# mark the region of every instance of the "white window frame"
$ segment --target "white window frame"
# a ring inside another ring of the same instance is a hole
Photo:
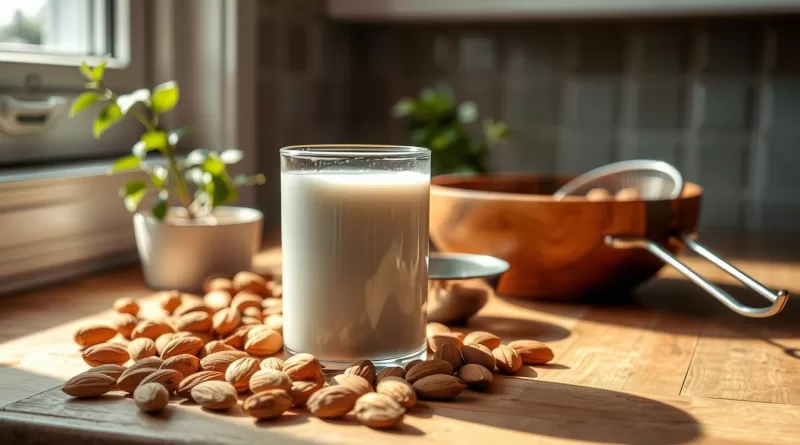
[[[82,85],[81,77],[77,67],[84,61],[93,66],[104,60],[103,56],[85,56],[68,54],[7,51],[0,48],[0,88],[14,90],[28,90],[32,88],[51,90],[74,90]],[[114,0],[116,4],[114,20],[113,55],[108,61],[105,81],[110,87],[120,90],[133,89],[146,82],[146,49],[145,45],[146,21],[146,1],[138,0]],[[101,13],[106,10],[107,0],[60,0],[63,1],[91,3],[92,7]],[[93,33],[94,39],[103,39],[106,35],[106,30],[102,29],[103,23],[96,21],[92,25],[96,27]]]

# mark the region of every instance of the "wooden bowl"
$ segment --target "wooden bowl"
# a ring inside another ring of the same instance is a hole
[[[486,254],[505,259],[512,267],[500,279],[496,293],[514,297],[544,299],[569,299],[592,293],[628,292],[657,273],[664,264],[646,251],[638,249],[618,250],[606,245],[603,238],[607,235],[644,236],[660,243],[676,254],[680,246],[669,242],[669,234],[695,231],[699,220],[702,187],[688,182],[680,199],[659,201],[589,201],[582,197],[568,197],[560,201],[553,200],[551,194],[571,178],[550,178],[525,175],[498,174],[477,176],[444,175],[433,177],[431,186],[430,237],[436,248],[442,251]]]

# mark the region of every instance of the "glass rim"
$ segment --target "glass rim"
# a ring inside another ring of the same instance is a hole
[[[280,154],[287,157],[311,159],[315,158],[332,159],[357,158],[374,158],[395,160],[424,159],[430,158],[430,149],[414,146],[392,145],[358,144],[313,144],[311,145],[301,145],[285,146],[280,149]]]

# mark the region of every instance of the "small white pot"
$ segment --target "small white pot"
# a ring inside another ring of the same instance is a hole
[[[211,275],[222,274],[231,276],[237,272],[251,269],[253,257],[261,246],[263,214],[255,209],[239,207],[220,207],[215,209],[212,216],[196,220],[186,219],[181,208],[172,208],[167,219],[160,223],[147,212],[140,212],[133,215],[135,237],[146,283],[154,289],[178,289],[184,291],[201,291],[204,279]]]

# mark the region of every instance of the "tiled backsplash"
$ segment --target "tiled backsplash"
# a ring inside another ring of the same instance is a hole
[[[404,143],[403,124],[390,116],[389,109],[397,99],[441,80],[454,86],[459,100],[475,100],[482,114],[509,121],[513,140],[494,149],[492,159],[493,170],[554,174],[575,174],[615,160],[635,158],[659,158],[675,164],[689,180],[699,182],[706,190],[703,225],[709,227],[800,230],[800,182],[793,178],[800,164],[800,149],[795,146],[800,132],[800,23],[796,18],[720,19],[624,22],[620,21],[483,24],[402,24],[346,25],[329,22],[320,0],[262,1],[261,34],[261,100],[263,163],[271,176],[277,178],[277,158],[272,150],[284,144],[339,142]],[[276,203],[277,195],[265,198]]]

